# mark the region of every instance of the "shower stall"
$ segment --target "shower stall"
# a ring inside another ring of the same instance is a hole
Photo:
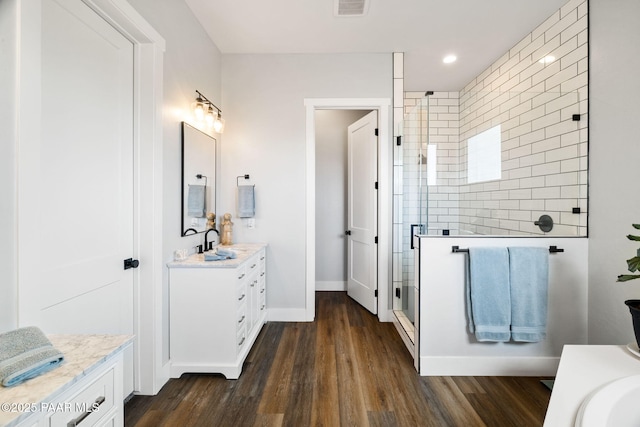
[[[394,322],[409,351],[415,355],[419,328],[419,274],[430,274],[416,269],[419,252],[413,248],[415,235],[430,236],[431,240],[450,237],[583,237],[587,235],[588,129],[586,119],[587,107],[584,90],[563,91],[553,88],[542,92],[492,91],[434,92],[405,92],[403,119],[396,129],[397,138],[394,148],[393,175],[393,304]],[[551,227],[542,227],[544,217],[552,219]]]

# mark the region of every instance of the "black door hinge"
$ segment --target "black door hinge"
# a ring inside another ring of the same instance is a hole
[[[396,139],[396,144],[397,146],[401,146],[402,142],[402,136],[397,136]]]
[[[378,244],[378,236],[375,236],[374,241],[375,244]]]
[[[378,184],[377,180],[374,184],[374,189],[377,190],[378,190]]]
[[[378,136],[378,128],[375,128],[375,133],[374,131],[375,136]]]
[[[378,297],[378,292],[377,288],[374,292],[374,296],[377,297]]]

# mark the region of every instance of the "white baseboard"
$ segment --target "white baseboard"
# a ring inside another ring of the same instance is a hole
[[[315,291],[347,291],[347,285],[346,281],[316,281],[315,286]]]
[[[420,376],[555,376],[557,371],[560,359],[559,357],[470,357],[422,356],[420,360]]]

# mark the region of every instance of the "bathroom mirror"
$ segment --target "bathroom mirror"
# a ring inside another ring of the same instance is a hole
[[[181,236],[204,232],[207,224],[207,213],[211,212],[215,213],[216,201],[216,139],[183,121],[182,124],[182,174],[181,197]]]

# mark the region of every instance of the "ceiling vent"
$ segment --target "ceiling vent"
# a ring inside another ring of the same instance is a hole
[[[369,0],[334,0],[334,12],[335,16],[342,17],[352,17],[363,16],[367,13],[369,5]]]

